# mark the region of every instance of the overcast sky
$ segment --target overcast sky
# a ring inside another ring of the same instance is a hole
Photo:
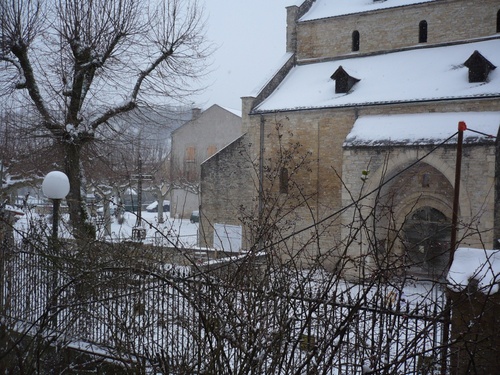
[[[233,109],[241,109],[241,97],[252,93],[256,87],[260,86],[277,66],[286,50],[286,5],[301,3],[297,0],[204,0],[207,20],[207,36],[218,48],[213,57],[212,72],[207,83],[212,83],[203,95],[195,99],[196,103],[205,109],[214,104]]]

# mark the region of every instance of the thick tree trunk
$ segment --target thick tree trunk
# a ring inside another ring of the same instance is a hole
[[[79,144],[67,143],[64,145],[65,155],[65,165],[66,173],[68,177],[70,185],[70,190],[67,199],[71,224],[73,229],[73,235],[76,239],[89,240],[95,239],[95,228],[89,218],[85,198],[82,194],[82,181],[84,181],[81,169],[81,152],[82,146]]]

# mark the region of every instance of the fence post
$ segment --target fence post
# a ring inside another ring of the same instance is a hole
[[[5,211],[3,207],[4,206],[0,206],[0,353],[5,353],[7,348],[7,335],[5,319],[1,318],[5,315],[5,300],[4,289],[5,285],[4,281],[5,273],[5,249],[7,225],[5,217]],[[0,374],[6,373],[5,364],[5,359],[0,361]]]

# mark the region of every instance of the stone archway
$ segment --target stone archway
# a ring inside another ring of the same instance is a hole
[[[386,244],[386,258],[399,275],[403,269],[405,273],[420,278],[440,279],[443,275],[448,261],[451,229],[452,206],[454,189],[452,184],[446,176],[432,165],[422,162],[409,169],[393,172],[396,178],[381,191],[381,198],[378,204],[380,235],[386,237],[388,232],[391,238],[378,238]]]

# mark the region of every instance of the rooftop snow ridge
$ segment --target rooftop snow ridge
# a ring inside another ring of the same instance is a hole
[[[352,0],[316,0],[309,9],[299,20],[299,22],[311,21],[320,19],[329,18],[353,14],[388,9],[415,5],[437,1],[438,0],[388,0],[384,1]]]
[[[290,69],[270,94],[254,108],[253,113],[284,111],[304,109],[341,107],[381,104],[423,102],[442,100],[455,100],[475,98],[500,98],[500,69],[492,70],[486,82],[468,82],[468,68],[463,64],[476,50],[496,67],[500,64],[500,37],[470,43],[452,44],[377,54],[297,64]],[[335,93],[335,81],[329,77],[341,66],[360,81],[346,94]]]

